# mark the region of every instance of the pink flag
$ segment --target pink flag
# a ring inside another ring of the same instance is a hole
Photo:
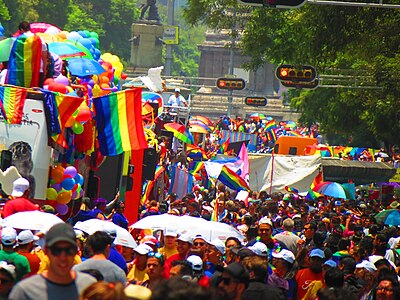
[[[240,175],[240,177],[244,179],[248,184],[249,182],[249,164],[247,148],[244,142],[242,145],[238,156],[243,162],[243,166],[242,171]]]

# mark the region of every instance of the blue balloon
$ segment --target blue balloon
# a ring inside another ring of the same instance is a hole
[[[75,180],[72,178],[65,178],[61,183],[62,188],[66,190],[72,190],[75,184]]]
[[[82,38],[82,40],[80,41],[83,46],[89,50],[92,48],[90,47],[93,47],[91,42],[90,40],[86,38]]]
[[[84,179],[82,175],[78,173],[74,178],[75,182],[76,183],[81,185],[82,186],[84,182]]]

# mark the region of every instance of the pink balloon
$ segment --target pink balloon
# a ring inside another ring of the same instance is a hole
[[[65,204],[63,204],[57,203],[55,209],[56,207],[56,211],[61,215],[64,215],[68,213],[68,206]]]
[[[64,175],[68,175],[70,178],[74,178],[77,174],[77,172],[76,168],[72,166],[67,166],[69,167],[65,168],[64,173]]]

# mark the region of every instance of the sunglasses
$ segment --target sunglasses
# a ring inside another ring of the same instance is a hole
[[[72,247],[72,246],[70,247],[50,247],[49,249],[52,255],[55,256],[60,256],[63,252],[68,256],[75,256],[77,252],[77,251],[76,247]]]
[[[157,252],[150,252],[147,254],[147,258],[153,257],[159,260],[161,264],[164,264],[164,256],[161,254]]]
[[[196,246],[200,246],[200,247],[205,245],[205,243],[203,242],[194,242],[193,245]]]

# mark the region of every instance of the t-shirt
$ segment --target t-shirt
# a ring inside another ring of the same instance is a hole
[[[80,264],[73,266],[73,270],[77,271],[90,270],[92,269],[97,270],[103,275],[104,281],[112,283],[113,282],[121,282],[124,286],[128,282],[124,271],[119,267],[109,260],[88,259]]]
[[[5,205],[4,205],[2,214],[3,218],[5,218],[13,214],[18,212],[29,211],[33,211],[38,210],[38,207],[29,200],[25,198],[16,198],[13,200],[8,201]]]
[[[30,253],[26,253],[24,252],[19,254],[27,258],[30,266],[31,271],[28,274],[29,277],[38,273],[41,261],[38,255]]]
[[[0,250],[0,261],[6,261],[11,262],[15,265],[16,269],[16,280],[19,281],[27,274],[31,271],[28,259],[14,251],[10,251]]]
[[[135,266],[137,265],[133,265],[132,269],[130,271],[127,276],[128,281],[132,281],[133,280],[137,281],[142,282],[149,280],[149,278],[145,268],[144,270],[140,270]]]
[[[24,280],[19,283],[13,288],[9,297],[10,300],[50,300],[56,299],[59,300],[77,300],[82,292],[90,285],[96,282],[96,279],[90,275],[78,272],[76,272],[76,279],[70,283],[64,285],[55,283],[49,280],[42,275],[35,275]]]
[[[169,99],[167,104],[171,106],[184,106],[186,102],[186,101],[182,95],[179,95],[177,98],[175,95],[171,95]]]
[[[112,218],[112,222],[117,225],[125,229],[128,229],[128,221],[124,215],[119,213],[115,213],[113,217]]]
[[[166,248],[165,246],[161,248],[160,248],[158,252],[161,254],[163,254],[164,258],[167,259],[173,255],[178,254],[178,251],[176,247],[170,248]]]
[[[122,269],[125,273],[126,275],[128,272],[128,270],[126,262],[124,258],[120,252],[115,248],[114,247],[116,246],[114,246],[110,248],[110,253],[108,259],[108,260],[112,262]]]
[[[312,282],[316,280],[323,281],[323,272],[317,273],[312,272],[309,268],[305,269],[299,270],[297,274],[296,275],[296,280],[298,287],[298,299],[302,299],[307,292],[309,287]]]

